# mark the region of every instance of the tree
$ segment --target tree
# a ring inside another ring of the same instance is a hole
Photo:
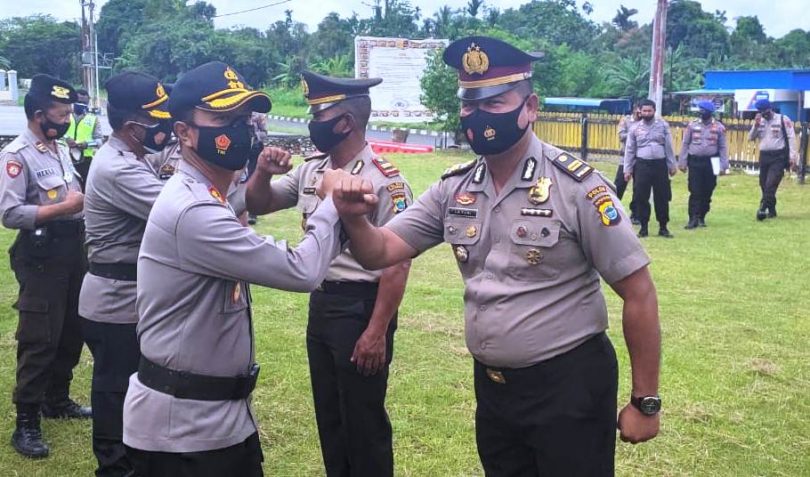
[[[445,64],[442,59],[441,51],[437,51],[427,57],[427,66],[425,72],[420,81],[422,92],[421,101],[425,106],[436,114],[437,120],[441,125],[444,132],[456,132],[460,130],[459,111],[459,101],[456,96],[457,88],[457,72]]]
[[[551,44],[566,44],[577,50],[587,50],[595,38],[598,30],[595,24],[581,15],[574,0],[532,0],[516,9],[511,8],[502,12],[497,26],[501,29],[513,33],[516,37],[544,39]]]
[[[111,52],[116,58],[121,56],[125,45],[132,33],[138,30],[144,21],[144,11],[148,0],[110,0],[101,7],[99,19],[96,25],[99,52]]]
[[[700,3],[693,0],[672,0],[668,7],[667,20],[667,46],[677,49],[681,44],[685,45],[691,56],[704,57],[714,54],[722,57],[729,53],[729,36],[725,27],[714,14],[703,11]]]
[[[638,27],[638,23],[629,19],[638,13],[638,9],[627,9],[624,5],[620,5],[620,7],[616,15],[612,20],[612,24],[619,28],[621,31],[625,32],[629,31]]]
[[[484,4],[484,0],[469,0],[466,7],[466,12],[472,17],[476,19],[478,15]]]
[[[350,63],[353,63],[354,53],[354,38],[356,35],[359,22],[356,15],[348,19],[341,19],[338,13],[331,12],[320,22],[316,31],[312,36],[310,41],[312,52],[314,57],[324,60],[341,56],[346,56]]]
[[[810,67],[810,31],[804,31],[796,28],[783,37],[774,42],[774,47],[779,58],[779,63],[782,65],[797,68],[806,68]]]
[[[0,55],[10,60],[18,71],[20,76],[29,78],[38,73],[44,73],[59,77],[70,82],[78,83],[80,79],[79,53],[81,50],[79,25],[73,22],[60,22],[48,15],[35,15],[28,17],[18,17],[3,21],[0,25]]]

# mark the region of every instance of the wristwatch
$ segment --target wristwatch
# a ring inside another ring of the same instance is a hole
[[[642,413],[647,416],[652,416],[657,414],[661,409],[662,402],[660,396],[647,396],[641,397],[631,396],[630,403]]]

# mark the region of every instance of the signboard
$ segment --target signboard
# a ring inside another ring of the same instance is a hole
[[[756,111],[755,104],[759,99],[767,99],[773,103],[778,102],[796,102],[798,99],[798,92],[791,90],[767,89],[744,89],[735,91],[735,101],[738,106],[738,111]]]
[[[414,40],[395,38],[365,37],[355,37],[355,78],[383,78],[383,83],[370,90],[372,105],[371,121],[380,121],[402,123],[431,122],[434,118],[434,114],[421,104],[420,97],[422,93],[420,82],[426,67],[427,55],[445,48],[450,41],[433,39],[423,40]]]
[[[707,95],[698,95],[691,97],[690,102],[690,111],[695,112],[699,111],[698,103],[705,101],[709,101],[713,103],[718,113],[727,113],[725,104],[724,99],[722,95]]]

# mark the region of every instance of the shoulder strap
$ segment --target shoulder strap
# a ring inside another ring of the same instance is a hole
[[[585,162],[563,151],[558,155],[550,160],[552,163],[566,174],[578,182],[584,181],[588,176],[594,172],[594,168]]]

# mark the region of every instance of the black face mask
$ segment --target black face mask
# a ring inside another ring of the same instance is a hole
[[[763,112],[762,115],[766,120],[768,120],[772,119],[773,115],[773,112],[769,110],[770,111]]]
[[[168,145],[172,131],[172,125],[170,121],[166,120],[160,120],[159,122],[153,125],[146,125],[136,122],[131,122],[141,127],[145,130],[144,140],[138,140],[146,151],[153,154],[161,151]]]
[[[45,122],[41,123],[40,125],[43,135],[49,140],[54,140],[62,138],[67,132],[70,127],[70,123],[55,123],[52,121],[45,114],[44,118]]]
[[[246,122],[244,118],[239,118],[228,126],[220,127],[208,127],[193,125],[198,129],[199,133],[196,150],[197,154],[204,160],[214,165],[228,170],[235,171],[242,169],[247,163],[250,158],[254,138],[252,126]]]
[[[701,112],[700,115],[701,119],[705,121],[707,121],[712,118],[712,113],[708,112]]]
[[[351,132],[340,133],[336,133],[332,130],[335,126],[344,116],[338,116],[327,121],[310,121],[308,126],[310,133],[310,137],[314,145],[320,152],[327,153],[343,141]]]
[[[78,103],[74,103],[73,108],[74,114],[78,116],[82,116],[83,115],[87,112],[88,108],[89,107],[85,104]]]
[[[500,154],[506,151],[517,143],[523,136],[528,128],[528,123],[525,128],[520,128],[517,122],[520,114],[528,99],[527,97],[519,107],[509,112],[503,113],[491,113],[477,109],[472,113],[461,118],[461,124],[464,134],[475,153],[484,156]]]

